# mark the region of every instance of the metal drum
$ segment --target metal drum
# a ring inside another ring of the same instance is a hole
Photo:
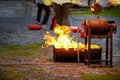
[[[89,19],[91,20],[86,20],[85,23],[85,31],[88,36],[88,28],[92,29],[91,30],[91,35],[107,35],[109,32],[109,28],[110,30],[108,22],[106,19]]]

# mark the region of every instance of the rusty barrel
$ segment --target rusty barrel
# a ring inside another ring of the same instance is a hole
[[[91,35],[107,35],[109,31],[109,27],[108,22],[106,19],[89,19],[91,20],[86,20],[85,25],[85,29],[87,36],[88,34],[88,29],[91,29]]]
[[[73,48],[71,48],[67,50],[66,50],[63,48],[57,48],[53,47],[53,56],[54,62],[78,62],[78,51]],[[91,60],[101,60],[101,52],[102,48],[97,48],[99,49],[92,49],[91,52]],[[88,50],[84,49],[80,49],[79,52],[79,59],[81,63],[85,62],[85,58],[87,58],[88,53],[89,55]]]
[[[91,35],[108,35],[110,31],[110,28],[112,28],[112,32],[116,33],[117,25],[115,22],[116,21],[108,21],[105,19],[89,19],[91,20],[86,20],[84,23],[84,27],[86,28],[84,28],[87,35],[88,35],[88,29],[91,29]]]
[[[91,29],[91,35],[107,35],[109,32],[109,28],[108,21],[105,19],[89,19],[91,20],[86,20],[85,25],[85,31],[88,36],[88,29],[92,28]]]

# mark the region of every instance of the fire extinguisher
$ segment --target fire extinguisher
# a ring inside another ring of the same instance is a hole
[[[52,23],[50,29],[53,30],[54,30],[54,29],[57,25],[55,16],[53,16],[52,19]]]
[[[29,30],[41,30],[42,28],[42,26],[38,24],[29,24],[28,27]]]
[[[81,28],[80,37],[83,38],[87,37],[86,36],[85,29],[84,30],[84,25],[82,23]]]

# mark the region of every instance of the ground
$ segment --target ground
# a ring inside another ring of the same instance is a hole
[[[111,80],[114,78],[115,78],[114,80],[120,80],[120,69],[118,68],[113,67],[113,68],[108,67],[104,67],[97,65],[93,65],[89,67],[83,63],[76,63],[58,62],[54,62],[53,59],[53,52],[52,47],[45,48],[41,48],[41,46],[38,46],[40,52],[38,53],[34,51],[35,53],[31,55],[25,56],[20,56],[20,53],[16,51],[16,54],[12,55],[5,53],[3,54],[5,55],[0,58],[0,75],[1,73],[0,78],[2,80],[91,80],[89,79],[82,79],[88,77],[89,77],[89,75],[98,75],[102,77],[104,75],[108,76],[112,76],[113,77],[108,79]],[[28,48],[23,48],[24,50],[27,49],[31,49],[27,47]],[[82,77],[86,75],[88,74],[88,76],[84,77]],[[104,79],[106,80],[107,79],[103,77],[103,79]],[[91,77],[91,79],[93,78],[95,77]],[[96,78],[95,80],[97,80]],[[17,51],[17,48],[16,49]],[[19,52],[19,49],[18,50]],[[35,54],[36,53],[38,54]]]

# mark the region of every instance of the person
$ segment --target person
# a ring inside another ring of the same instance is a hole
[[[55,4],[54,8],[55,14],[55,16],[57,24],[62,25],[69,25],[68,19],[69,13],[69,7],[67,3],[65,3],[61,5],[59,4]]]
[[[62,4],[53,3],[53,6],[55,14],[53,18],[52,19],[52,23],[50,29],[53,30],[54,30],[54,29],[57,25],[57,24],[61,26],[66,25],[64,26],[69,26],[70,25],[68,20],[69,14],[69,10],[70,4],[68,3],[64,3],[61,5]]]
[[[94,3],[100,1],[98,0],[88,0],[87,4],[89,5],[87,6],[90,6]]]
[[[37,3],[38,10],[37,11],[36,23],[39,24],[43,25],[47,24],[49,18],[50,12],[50,7],[44,4],[45,3],[41,0],[35,0],[35,3]],[[42,22],[41,19],[42,11],[44,8],[45,12]]]
[[[69,26],[69,21],[68,20],[69,18],[68,17],[69,17],[69,8],[70,8],[70,6],[72,6],[73,3],[76,3],[76,0],[43,0],[46,5],[52,5],[54,10],[54,9],[55,15],[54,17],[55,17],[55,20],[58,25],[68,25]],[[54,18],[53,18],[54,19]],[[54,20],[53,21],[54,21]]]

